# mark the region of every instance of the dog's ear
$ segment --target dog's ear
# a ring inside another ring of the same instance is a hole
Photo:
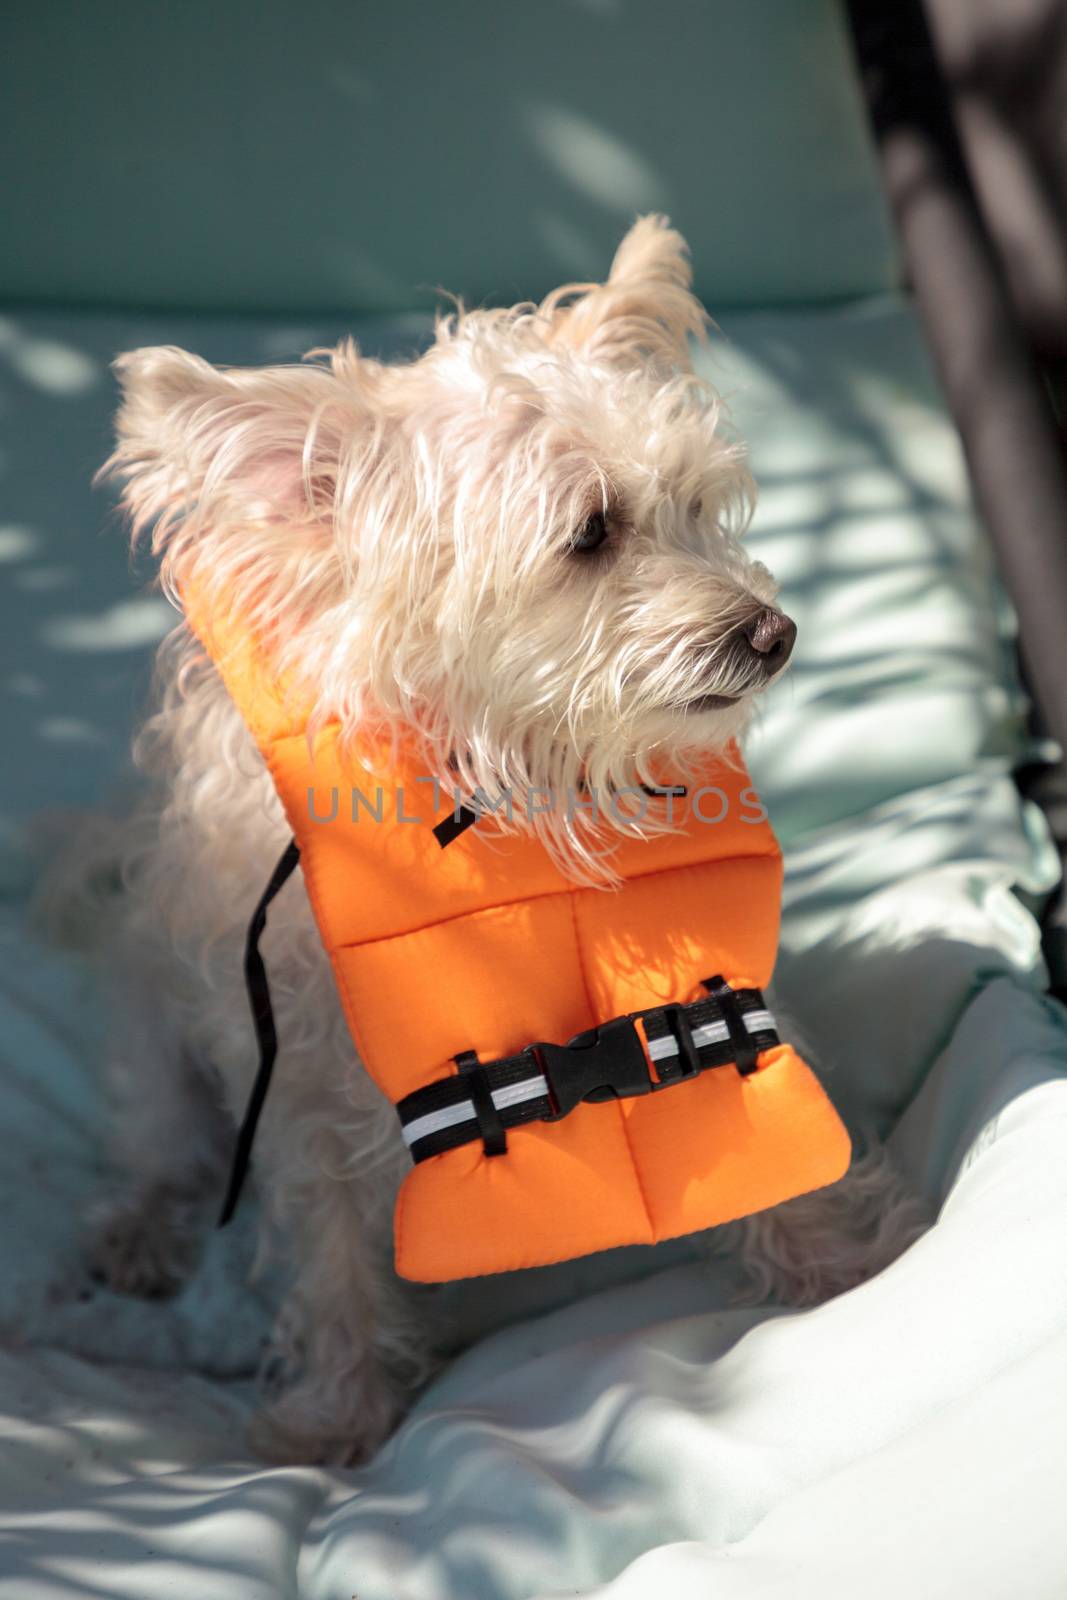
[[[336,430],[325,426],[328,411],[338,403],[337,386],[331,372],[319,366],[218,370],[202,359],[174,347],[142,348],[119,357],[114,366],[123,394],[116,422],[117,448],[106,469],[125,481],[124,499],[138,530],[178,511],[184,517],[210,501],[215,522],[227,511],[260,519],[304,522],[336,470]]]
[[[651,364],[666,372],[691,370],[688,338],[705,336],[708,317],[691,290],[692,277],[686,243],[663,216],[651,215],[639,218],[622,240],[604,285],[569,285],[549,296],[542,309],[552,319],[552,342],[564,343],[593,357],[620,365]]]
[[[153,550],[161,557],[164,583],[173,591],[194,575],[226,573],[232,585],[302,592],[309,601],[321,597],[322,586],[337,581],[340,559],[334,535],[334,507],[339,470],[351,468],[361,440],[373,434],[357,370],[364,365],[351,345],[334,352],[329,363],[253,369],[220,369],[175,347],[139,349],[119,357],[115,367],[124,396],[117,420],[117,448],[103,471],[123,480],[123,501],[131,517],[135,538],[151,530]]]

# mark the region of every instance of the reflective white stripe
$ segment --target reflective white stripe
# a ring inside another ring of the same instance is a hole
[[[776,1031],[776,1024],[774,1016],[769,1010],[764,1009],[749,1013],[746,1018],[746,1024],[748,1031],[753,1033],[767,1030]]]
[[[714,1022],[692,1029],[693,1043],[698,1049],[714,1043],[720,1043],[729,1039],[729,1030],[725,1022]],[[678,1044],[673,1034],[668,1035],[648,1041],[648,1052],[651,1060],[656,1061],[678,1055]],[[774,1017],[767,1009],[742,1014],[749,1034],[775,1029]]]
[[[699,1048],[715,1043],[723,1042],[729,1038],[729,1030],[725,1022],[714,1022],[699,1027],[692,1030],[693,1045]],[[650,1058],[655,1061],[678,1054],[678,1043],[672,1033],[649,1041],[648,1050]]]
[[[493,1091],[492,1096],[493,1102],[497,1109],[501,1110],[539,1096],[547,1096],[549,1091],[547,1082],[543,1075],[539,1074],[535,1077],[526,1078]]]
[[[402,1126],[402,1135],[408,1147],[429,1135],[464,1122],[477,1120],[473,1105],[468,1099],[423,1115]],[[527,1100],[548,1094],[548,1085],[543,1075],[538,1074],[492,1091],[493,1103],[499,1111]]]
[[[473,1106],[470,1101],[462,1101],[455,1104],[443,1107],[433,1112],[425,1114],[402,1126],[403,1138],[409,1147],[419,1140],[444,1129],[469,1120],[476,1120]]]

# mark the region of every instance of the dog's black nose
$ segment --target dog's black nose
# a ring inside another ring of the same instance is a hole
[[[782,669],[790,658],[795,642],[797,631],[795,623],[782,613],[772,608],[765,608],[753,616],[742,628],[741,632],[751,650],[758,658],[767,677],[771,677]]]

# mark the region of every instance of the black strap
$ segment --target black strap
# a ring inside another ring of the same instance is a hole
[[[493,1100],[491,1087],[486,1070],[481,1064],[475,1052],[467,1051],[458,1055],[454,1058],[471,1099],[483,1144],[484,1154],[488,1157],[500,1156],[507,1153],[507,1136],[500,1114]]]
[[[289,843],[274,870],[263,894],[254,911],[247,933],[244,966],[246,984],[259,1051],[259,1064],[249,1100],[236,1142],[226,1194],[217,1225],[221,1228],[228,1224],[236,1209],[249,1165],[256,1129],[270,1083],[277,1052],[277,1036],[266,970],[259,948],[259,942],[266,925],[268,907],[297,867],[300,857],[299,848],[294,838]]]
[[[575,1036],[567,1045],[534,1043],[513,1055],[481,1063],[471,1050],[455,1057],[460,1071],[413,1092],[398,1101],[397,1110],[406,1142],[415,1163],[480,1139],[487,1154],[505,1154],[507,1131],[537,1121],[557,1121],[581,1103],[627,1098],[662,1091],[712,1068],[732,1066],[746,1076],[758,1067],[758,1056],[781,1042],[760,989],[733,989],[721,977],[705,980],[706,995],[688,1005],[670,1005],[622,1016]],[[640,1019],[647,1048],[634,1025]]]
[[[678,1048],[678,1059],[673,1075],[679,1080],[694,1076],[701,1070],[699,1053],[694,1041],[692,1031],[684,1008],[677,1004],[662,1008],[662,1016],[667,1028],[675,1040]]]
[[[441,849],[446,848],[479,820],[477,812],[462,803],[459,808],[454,810],[444,819],[433,828],[434,835]]]
[[[742,1076],[748,1076],[756,1069],[758,1053],[754,1046],[736,995],[720,974],[706,981],[706,988],[720,1006],[723,1020],[727,1026],[737,1068]]]

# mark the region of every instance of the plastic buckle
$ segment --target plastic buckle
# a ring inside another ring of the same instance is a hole
[[[583,1101],[597,1102],[646,1095],[656,1087],[650,1074],[648,1062],[632,1016],[625,1015],[576,1035],[564,1047],[542,1041],[526,1048],[536,1061],[548,1085],[554,1111],[545,1121],[558,1121]]]

